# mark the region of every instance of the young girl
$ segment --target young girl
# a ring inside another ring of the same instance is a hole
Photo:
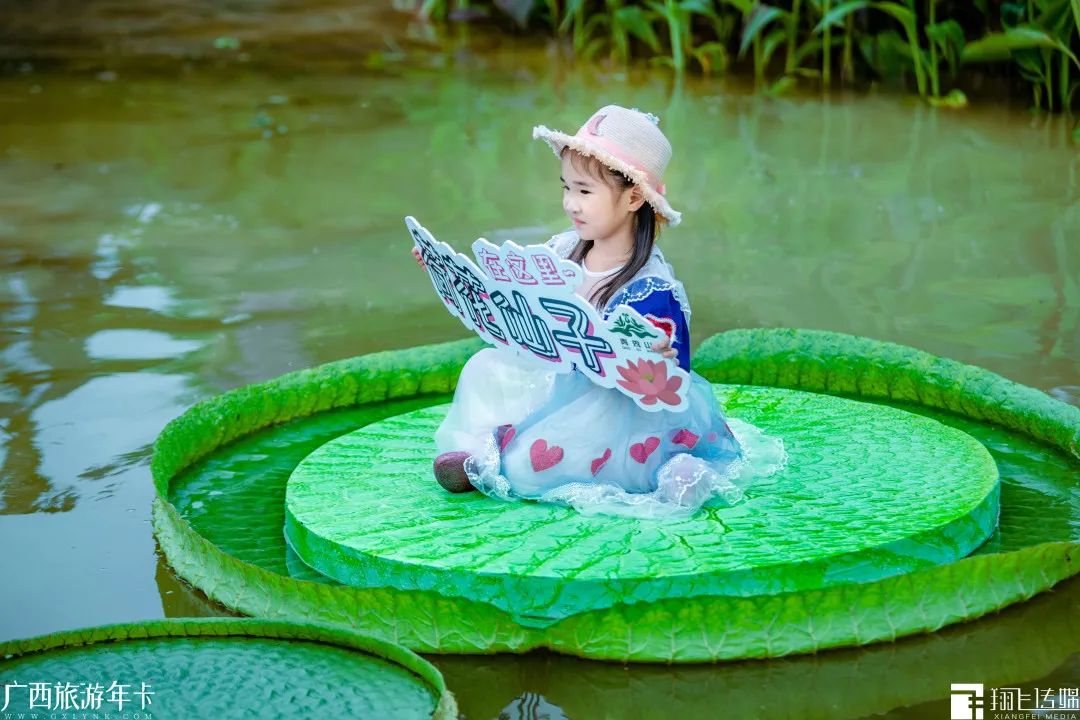
[[[615,105],[603,106],[572,136],[538,125],[532,137],[543,139],[560,159],[563,207],[575,227],[552,237],[546,245],[582,268],[585,279],[576,292],[608,316],[620,303],[633,307],[667,335],[652,348],[690,373],[688,408],[681,412],[640,410],[628,395],[594,384],[579,371],[556,374],[531,359],[486,347],[471,358],[462,370],[451,409],[434,436],[439,453],[434,465],[436,480],[451,493],[475,489],[502,499],[524,498],[568,504],[582,511],[650,517],[690,515],[713,495],[732,505],[743,497],[738,482],[748,455],[725,419],[708,381],[690,369],[689,306],[684,290],[654,240],[664,224],[677,225],[682,217],[665,200],[662,180],[672,149],[653,115]],[[761,442],[752,425],[741,424],[767,454],[777,455],[778,446]]]

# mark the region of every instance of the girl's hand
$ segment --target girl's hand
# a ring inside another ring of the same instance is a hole
[[[651,344],[651,348],[667,358],[675,358],[677,354],[675,350],[671,348],[670,338],[665,337]]]
[[[425,268],[425,264],[422,259],[420,250],[414,245],[412,249],[412,254],[415,259],[417,263],[421,268]]]

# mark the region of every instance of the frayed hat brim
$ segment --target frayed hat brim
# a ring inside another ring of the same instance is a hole
[[[670,227],[677,226],[681,221],[681,213],[673,209],[664,196],[655,190],[649,183],[647,173],[630,165],[601,148],[580,137],[574,136],[540,125],[533,128],[532,137],[542,139],[553,151],[557,158],[567,146],[580,153],[594,157],[606,165],[624,174],[641,187],[645,199],[655,210],[667,220]]]

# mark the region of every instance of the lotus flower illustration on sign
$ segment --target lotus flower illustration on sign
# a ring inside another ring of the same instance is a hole
[[[651,349],[653,343],[666,336],[665,331],[628,305],[617,305],[606,317],[574,291],[585,278],[578,264],[565,260],[544,244],[521,246],[509,240],[498,246],[480,237],[472,245],[475,261],[435,238],[410,215],[404,219],[435,289],[446,309],[472,331],[499,349],[537,360],[545,370],[566,373],[577,370],[594,383],[625,394],[644,410],[680,412],[686,409],[689,373]]]
[[[652,405],[658,402],[672,406],[678,406],[682,400],[678,392],[683,383],[680,376],[669,376],[667,363],[643,359],[637,363],[629,362],[627,366],[615,367],[623,378],[616,383],[629,393],[633,393],[640,396],[640,403],[644,405]]]

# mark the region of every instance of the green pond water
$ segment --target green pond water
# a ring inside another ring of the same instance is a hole
[[[656,113],[674,148],[667,195],[685,221],[659,239],[693,304],[692,343],[729,328],[775,326],[828,329],[899,342],[997,372],[1080,405],[1080,158],[1066,121],[991,102],[951,114],[890,94],[757,98],[735,80],[670,80],[664,74],[569,67],[542,44],[412,52],[401,36],[366,40],[367,56],[334,36],[330,60],[287,59],[269,42],[245,61],[184,62],[184,51],[108,62],[74,48],[63,62],[4,62],[0,76],[0,446],[0,640],[90,625],[165,617],[229,614],[175,576],[155,546],[150,522],[152,442],[166,422],[202,398],[290,371],[362,353],[466,337],[411,259],[403,216],[413,214],[438,237],[464,249],[475,237],[536,243],[565,228],[557,161],[529,132],[539,123],[573,132],[596,107],[610,101]],[[556,656],[434,657],[467,718],[717,717],[718,707],[749,717],[947,717],[951,682],[1039,688],[1080,685],[1080,580],[1075,578],[1030,601],[977,621],[889,644],[777,660],[690,667],[622,666]],[[285,550],[273,512],[288,473],[305,453],[353,426],[360,413],[309,421],[257,436],[192,470],[177,486],[175,501],[208,535],[252,517],[251,531],[212,538],[231,551],[279,572],[305,572]],[[988,444],[1003,474],[1003,527],[979,552],[1007,550],[1045,540],[1080,539],[1078,464],[1012,434],[948,419]],[[216,479],[245,484],[226,501],[200,505]],[[290,47],[310,48],[326,29],[315,27]]]

